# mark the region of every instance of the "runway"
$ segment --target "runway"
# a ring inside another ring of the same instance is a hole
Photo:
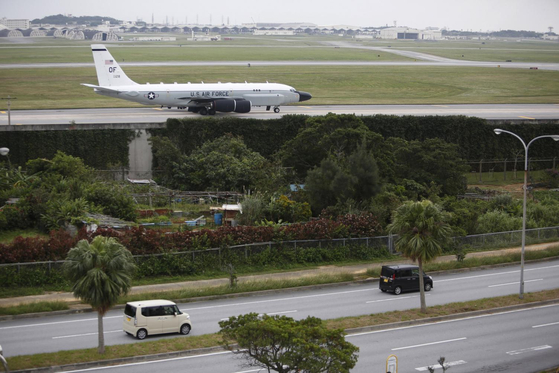
[[[331,112],[338,114],[354,114],[360,116],[368,116],[380,114],[385,115],[439,116],[458,115],[483,118],[493,120],[544,120],[559,119],[559,104],[484,104],[469,104],[467,105],[332,105],[298,106],[281,106],[281,112],[277,114],[264,108],[256,107],[248,114],[222,113],[215,114],[214,118],[231,117],[262,119],[277,119],[284,115],[293,114],[300,114],[314,116],[326,115]],[[211,116],[204,117],[198,114],[175,109],[146,107],[146,108],[74,109],[40,110],[11,110],[11,125],[69,124],[73,122],[77,124],[163,123],[169,118],[211,118]],[[0,126],[8,126],[8,115],[7,111],[0,111]]]

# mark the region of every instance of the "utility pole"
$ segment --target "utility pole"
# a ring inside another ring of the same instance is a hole
[[[3,100],[7,100],[8,116],[8,125],[11,125],[11,100],[18,99],[15,97],[11,98],[9,94],[6,98],[2,97],[1,99]]]

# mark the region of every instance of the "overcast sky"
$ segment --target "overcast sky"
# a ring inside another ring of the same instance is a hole
[[[134,20],[141,19],[150,23],[153,15],[156,23],[164,23],[167,17],[169,23],[179,24],[190,23],[212,24],[217,25],[224,23],[237,24],[255,22],[261,23],[274,22],[310,22],[322,26],[336,25],[371,26],[397,25],[416,28],[435,27],[459,30],[492,31],[507,29],[547,32],[550,25],[559,34],[559,0],[342,0],[141,0],[0,0],[0,17],[33,19],[56,14],[70,14],[76,16],[92,15],[107,16],[122,20]]]

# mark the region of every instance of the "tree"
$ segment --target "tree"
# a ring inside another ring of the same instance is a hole
[[[246,359],[246,367],[259,367],[267,370],[281,373],[296,372],[320,373],[324,372],[341,373],[350,371],[356,364],[358,348],[345,340],[343,330],[328,330],[318,318],[311,317],[298,321],[288,317],[276,315],[272,316],[250,313],[236,317],[231,317],[227,320],[219,322],[221,328],[220,333],[223,338],[223,346]],[[236,342],[238,347],[232,346]]]
[[[363,143],[357,147],[358,148],[347,156],[336,157],[333,155],[321,161],[320,166],[313,169],[308,172],[305,182],[305,188],[310,200],[312,208],[318,212],[327,207],[339,204],[345,204],[348,200],[352,200],[358,204],[362,204],[372,198],[380,191],[381,185],[378,174],[378,168],[373,154],[366,149],[366,145]]]
[[[420,202],[414,202],[410,201],[405,203],[396,210],[393,215],[393,222],[388,227],[389,232],[398,235],[395,244],[397,250],[407,257],[418,262],[419,270],[420,294],[421,312],[426,312],[423,271],[423,264],[432,260],[441,254],[443,245],[448,241],[451,233],[451,228],[446,222],[446,215],[440,206],[435,204],[428,200],[424,200]]]
[[[126,295],[131,286],[131,276],[135,268],[134,260],[131,253],[113,237],[96,236],[91,243],[86,240],[79,241],[76,246],[70,250],[63,267],[68,279],[73,282],[72,289],[75,297],[91,305],[94,310],[98,312],[98,335],[99,341],[98,352],[102,355],[105,351],[103,329],[103,316],[118,300],[121,295]]]
[[[225,135],[214,140],[207,142],[192,152],[189,156],[185,157],[184,162],[176,167],[173,182],[186,190],[235,190],[240,191],[244,188],[251,189],[267,170],[268,162],[258,153],[251,150],[246,146],[241,138],[230,135]]]
[[[396,178],[395,184],[400,184],[400,179],[410,179],[427,187],[433,182],[441,186],[441,192],[445,195],[457,195],[465,192],[467,183],[464,175],[469,169],[464,160],[460,157],[458,145],[445,142],[444,140],[438,139],[427,139],[423,141],[407,141],[400,139],[391,139],[387,140],[394,154],[394,170]]]
[[[338,158],[349,155],[364,143],[367,150],[373,150],[378,156],[383,139],[382,136],[369,130],[360,118],[354,115],[338,115],[330,113],[322,117],[311,117],[306,120],[305,127],[300,129],[297,136],[285,143],[278,154],[284,165],[293,168],[299,178],[304,178],[308,171],[316,167],[331,154]]]

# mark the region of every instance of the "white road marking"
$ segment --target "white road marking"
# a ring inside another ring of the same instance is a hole
[[[40,326],[54,325],[79,322],[93,321],[97,321],[99,319],[97,318],[89,318],[87,319],[73,320],[57,322],[42,323],[32,324],[21,325],[5,327],[0,327],[0,330],[14,329],[19,328],[33,327]],[[121,318],[124,316],[120,315],[119,316],[103,317],[103,319]]]
[[[436,363],[436,364],[429,366],[414,368],[418,371],[427,371],[429,367],[433,367],[433,369],[439,369],[443,367],[440,364]],[[459,365],[466,364],[467,362],[463,360],[459,360],[457,361],[445,363],[446,364],[444,365],[449,367]]]
[[[392,351],[396,351],[401,350],[414,348],[427,346],[439,344],[447,343],[465,340],[467,339],[466,337],[463,337],[459,338],[447,340],[446,340],[421,344],[408,346],[403,347],[393,348]]]
[[[518,285],[520,284],[519,280],[518,282],[514,282],[501,284],[490,285],[488,286],[489,288],[496,287],[512,285]],[[524,283],[540,281],[544,280],[542,279],[533,279],[535,280],[530,280],[524,281]]]
[[[183,360],[197,358],[220,355],[233,353],[230,351],[222,351],[224,352],[219,352],[201,355],[188,356],[159,360],[141,362],[118,365],[99,367],[70,371],[66,371],[66,373],[71,373],[93,371],[98,370],[115,369],[125,367],[144,365],[151,364],[161,363],[165,363],[171,361]]]
[[[342,295],[352,293],[371,291],[375,291],[379,289],[376,288],[369,288],[365,289],[349,291],[311,295],[305,296],[273,299],[267,300],[248,302],[228,304],[210,306],[191,308],[183,309],[186,311],[199,310],[217,308],[230,307],[235,306],[255,304],[268,303],[282,301],[287,301],[301,299],[321,297],[327,296],[338,295]]]
[[[508,314],[535,310],[542,309],[550,307],[558,307],[559,304],[554,304],[552,305],[548,305],[530,308],[502,312],[482,315],[472,316],[458,319],[448,320],[431,323],[415,325],[386,329],[372,331],[359,333],[351,334],[346,335],[346,338],[352,337],[361,336],[372,334],[376,334],[394,331],[401,330],[416,328],[421,327],[426,327],[440,324],[457,322],[462,321],[475,319],[479,318],[490,317]]]
[[[367,301],[366,304],[373,303],[389,301],[407,299],[413,298],[417,298],[420,296],[407,296],[405,297],[396,297],[388,299],[384,299],[371,301]],[[425,294],[426,296],[431,294]]]
[[[52,337],[52,339],[60,339],[67,338],[80,337],[85,336],[98,335],[97,331],[93,333],[88,333],[71,335],[61,336]],[[122,330],[114,330],[112,331],[106,331],[102,334],[106,334],[120,332],[125,332]]]
[[[456,278],[446,279],[436,280],[437,283],[453,281],[468,279],[477,278],[487,277],[492,276],[496,276],[508,274],[513,274],[521,272],[519,271],[521,270],[516,270],[514,271],[509,271],[496,273],[479,275],[473,276],[469,276]],[[541,267],[535,268],[525,269],[525,272],[537,270],[556,268],[558,269],[559,265],[553,265],[555,266],[551,266]]]
[[[533,351],[537,351],[547,349],[549,349],[553,347],[549,345],[541,345],[543,346],[538,346],[529,348],[512,351],[506,352],[506,354],[511,355],[511,356]]]
[[[532,327],[532,328],[547,327],[545,326],[559,325],[559,322],[555,322],[553,323],[544,324],[533,326]]]

